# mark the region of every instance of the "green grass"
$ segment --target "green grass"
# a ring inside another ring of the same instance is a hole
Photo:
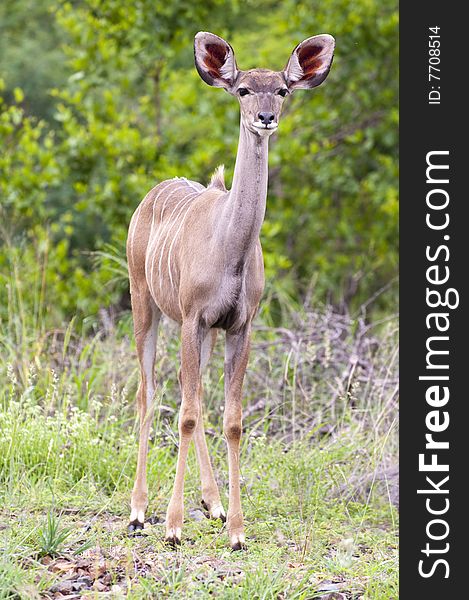
[[[109,589],[114,585],[124,597],[205,597],[212,593],[223,598],[307,598],[319,593],[324,582],[333,583],[354,598],[397,598],[396,567],[396,511],[383,496],[372,491],[366,502],[344,501],[337,492],[358,463],[372,461],[365,439],[351,429],[338,438],[320,443],[311,438],[286,446],[280,442],[246,436],[242,454],[243,495],[249,545],[247,553],[233,553],[228,549],[227,538],[221,523],[207,520],[199,510],[198,471],[192,454],[187,475],[186,518],[183,546],[176,552],[162,544],[164,524],[149,526],[142,537],[130,538],[125,533],[136,446],[128,439],[117,449],[115,435],[101,436],[101,422],[73,411],[67,428],[63,419],[32,411],[18,418],[16,405],[3,413],[2,446],[4,485],[2,493],[2,544],[5,548],[0,581],[5,598],[6,589],[28,598],[33,588],[44,592],[66,578],[77,581],[80,570]],[[150,513],[164,515],[174,469],[174,448],[153,446],[150,453]],[[216,440],[212,447],[217,475],[226,496],[226,465],[223,444]],[[67,431],[75,433],[65,441]],[[103,571],[95,567],[102,562]]]
[[[288,328],[267,327],[265,318],[258,321],[245,386],[245,429],[241,450],[242,488],[248,551],[232,553],[222,522],[207,520],[200,508],[200,490],[195,454],[191,448],[186,476],[185,517],[182,546],[174,551],[163,544],[164,526],[159,518],[138,537],[127,537],[126,528],[137,453],[137,426],[134,403],[138,373],[128,313],[115,322],[105,315],[93,335],[74,322],[59,328],[50,323],[40,302],[31,313],[19,288],[10,280],[3,311],[9,316],[0,323],[0,470],[0,598],[76,597],[278,599],[385,600],[398,598],[396,479],[397,449],[397,347],[395,319],[371,326],[359,317],[338,316],[329,308],[317,311],[295,307],[288,316]],[[149,454],[149,516],[164,517],[174,477],[177,450],[178,362],[177,330],[167,323],[161,330],[157,362],[160,390]],[[221,345],[205,378],[205,421],[214,468],[226,509],[227,479],[226,448],[221,434],[223,393]]]
[[[0,598],[30,598],[51,590],[68,590],[69,581],[92,596],[109,589],[118,597],[138,598],[167,597],[273,598],[312,598],[326,594],[320,589],[334,584],[348,598],[397,598],[397,513],[388,497],[386,485],[372,479],[393,452],[395,429],[367,431],[351,407],[342,413],[331,434],[316,426],[296,440],[284,441],[280,428],[271,436],[254,427],[243,438],[242,457],[243,496],[249,546],[247,553],[231,553],[222,523],[209,521],[198,509],[200,497],[197,464],[191,451],[186,480],[186,517],[183,546],[175,552],[162,543],[164,525],[149,525],[143,537],[128,538],[125,531],[137,448],[136,425],[127,391],[111,381],[109,395],[87,390],[85,374],[75,373],[70,365],[63,373],[32,369],[24,386],[11,366],[0,409],[1,527]],[[150,514],[164,515],[174,474],[176,451],[173,435],[175,414],[168,409],[169,418],[158,417],[149,456]],[[218,479],[226,501],[227,479],[226,454],[216,414],[209,412],[209,442]],[[82,366],[92,381],[101,381],[98,372],[112,366],[113,362]],[[119,342],[114,338],[95,343],[101,357],[109,351],[106,345]],[[135,387],[133,370],[129,368],[129,388]],[[357,498],[349,494],[357,481]]]

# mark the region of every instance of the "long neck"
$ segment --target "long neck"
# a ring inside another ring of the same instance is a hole
[[[223,237],[225,242],[226,256],[229,261],[238,264],[243,261],[258,239],[265,213],[268,177],[268,138],[254,134],[247,130],[241,121],[239,142],[232,186],[223,216],[225,229]]]

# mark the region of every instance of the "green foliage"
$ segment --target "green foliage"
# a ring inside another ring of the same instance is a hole
[[[5,79],[7,87],[7,99],[20,102],[28,114],[47,119],[52,126],[54,108],[48,91],[53,87],[62,84],[68,71],[60,46],[62,31],[56,24],[53,12],[57,5],[57,0],[3,0],[0,4],[0,76]],[[14,88],[24,89],[24,97],[19,101]]]
[[[64,314],[78,312],[83,315],[94,314],[102,306],[118,299],[119,287],[113,296],[104,284],[110,279],[107,267],[91,270],[90,256],[85,253],[87,245],[73,244],[74,226],[71,213],[63,210],[57,202],[57,198],[62,196],[67,176],[60,152],[60,145],[54,132],[49,130],[46,123],[26,115],[24,109],[17,105],[9,105],[0,97],[0,193],[0,322],[11,318],[17,321],[25,314],[38,314],[39,305],[47,302],[48,322],[61,321]],[[14,288],[7,285],[10,278],[17,283]],[[22,99],[22,91],[16,90],[18,100]],[[93,289],[100,289],[100,294],[94,294]]]
[[[26,116],[24,110],[17,104],[7,105],[0,95],[0,145],[2,149],[0,156],[0,194],[1,202],[0,209],[3,223],[10,223],[22,228],[27,229],[43,221],[49,214],[47,203],[50,190],[59,184],[60,176],[54,135],[47,128],[45,123]],[[18,104],[23,100],[23,92],[16,87],[15,94]],[[0,79],[0,94],[3,88],[3,83]]]
[[[42,525],[39,530],[39,555],[44,556],[48,555],[53,557],[58,555],[63,546],[64,542],[69,538],[73,530],[70,528],[61,526],[60,518],[51,511],[49,511]]]
[[[37,13],[38,23],[56,19],[49,32],[41,30],[41,47],[32,58],[27,45],[17,45],[17,52],[42,68],[37,69],[37,87],[42,98],[54,84],[47,117],[54,116],[54,123],[33,119],[28,114],[45,114],[25,80],[7,77],[6,101],[1,102],[0,143],[6,150],[0,159],[1,216],[11,244],[16,245],[19,232],[23,240],[22,251],[33,272],[46,237],[50,241],[47,255],[46,284],[64,313],[86,316],[117,300],[127,285],[120,279],[109,286],[103,285],[114,278],[112,266],[93,263],[92,251],[105,254],[110,243],[122,264],[128,222],[142,196],[159,181],[180,174],[206,183],[217,164],[226,163],[228,179],[232,176],[238,135],[238,106],[225,92],[204,86],[193,67],[192,40],[197,30],[211,30],[231,39],[241,69],[260,65],[281,70],[297,42],[315,33],[330,32],[338,42],[330,78],[318,90],[298,92],[288,101],[277,138],[271,140],[269,199],[262,233],[267,277],[278,293],[300,298],[313,281],[317,298],[357,306],[394,279],[397,268],[397,6],[395,1],[331,0],[324,2],[246,2],[211,0],[206,2],[94,0],[64,3],[51,1]],[[7,34],[24,40],[18,23],[29,18],[30,3],[23,0],[3,25]],[[59,51],[63,69],[49,76]],[[0,251],[0,264],[6,265],[6,248]],[[63,42],[62,46],[50,48],[52,38]],[[387,306],[395,304],[395,298],[387,298]]]

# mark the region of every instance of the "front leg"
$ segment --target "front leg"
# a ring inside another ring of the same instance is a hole
[[[249,356],[251,329],[249,322],[242,329],[235,333],[227,332],[226,337],[225,364],[225,395],[224,434],[227,442],[228,450],[229,482],[229,503],[227,517],[227,528],[231,546],[233,550],[239,550],[245,547],[244,525],[240,494],[240,475],[239,460],[240,442],[242,430],[242,386]]]
[[[182,399],[178,422],[179,432],[179,446],[175,479],[171,499],[167,509],[166,522],[166,533],[165,540],[170,544],[175,545],[181,543],[181,536],[184,508],[183,496],[184,490],[184,478],[188,449],[199,420],[201,412],[199,401],[199,378],[201,341],[205,334],[197,320],[188,320],[183,322],[181,333],[181,380]]]

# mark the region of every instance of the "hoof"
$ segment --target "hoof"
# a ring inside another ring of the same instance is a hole
[[[127,526],[127,531],[129,535],[139,535],[140,532],[143,531],[144,527],[144,523],[140,521],[137,518],[129,523],[128,528]]]
[[[164,541],[167,544],[174,548],[181,544],[181,528],[172,528],[167,531]]]
[[[208,518],[213,519],[219,519],[223,522],[226,522],[226,515],[224,510],[221,504],[217,506],[212,509],[209,508],[206,502],[202,499],[201,502],[202,507],[208,512]]]
[[[244,534],[240,534],[238,535],[233,535],[230,540],[231,545],[231,549],[234,551],[243,551],[247,550],[247,546],[246,546]]]

